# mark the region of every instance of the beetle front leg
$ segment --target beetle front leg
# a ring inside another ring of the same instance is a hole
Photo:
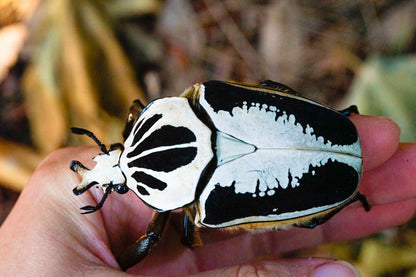
[[[139,117],[141,113],[144,108],[144,105],[137,99],[138,100],[134,100],[130,108],[130,110],[127,118],[125,124],[124,129],[122,134],[124,139],[125,140],[126,140],[132,130],[133,127]]]
[[[146,231],[146,234],[144,235],[138,240],[119,255],[117,260],[122,270],[124,271],[138,263],[147,256],[154,245],[159,241],[165,226],[167,222],[170,211],[160,213],[156,212],[154,213],[151,221]]]

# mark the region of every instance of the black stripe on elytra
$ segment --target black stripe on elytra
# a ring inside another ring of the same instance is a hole
[[[159,129],[154,131],[141,142],[134,150],[127,154],[127,157],[130,158],[138,155],[144,151],[147,150],[163,146],[169,146],[182,144],[194,142],[196,141],[196,137],[193,132],[189,129],[185,127],[176,127],[169,125],[165,125]]]
[[[132,176],[136,181],[146,185],[147,186],[153,189],[157,189],[161,191],[165,189],[167,186],[168,185],[164,182],[152,176],[140,171],[136,171],[136,172],[132,174]]]
[[[210,193],[205,204],[206,218],[202,221],[204,223],[216,225],[238,219],[255,216],[265,216],[273,214],[280,214],[296,212],[338,203],[347,199],[356,191],[359,179],[358,173],[349,165],[335,161],[330,161],[322,166],[314,167],[310,167],[309,172],[303,175],[298,181],[300,185],[295,187],[290,184],[284,189],[280,187],[276,188],[273,195],[264,194],[262,197],[258,187],[254,193],[236,193],[234,182],[229,186],[221,186],[218,183]],[[289,172],[287,176],[292,176],[293,181],[293,177]]]
[[[140,128],[134,133],[134,137],[131,147],[137,143],[143,136],[156,122],[162,118],[162,114],[155,114],[144,122]],[[139,124],[138,125],[139,127]]]
[[[150,195],[150,194],[143,186],[139,185],[136,186],[138,191],[141,195]]]
[[[215,112],[221,111],[228,111],[232,116],[232,110],[236,107],[243,107],[245,102],[249,107],[253,104],[260,104],[260,108],[264,105],[277,107],[278,111],[275,111],[277,119],[285,113],[288,115],[295,115],[296,121],[306,130],[307,124],[314,129],[314,135],[323,137],[325,142],[330,141],[334,144],[339,145],[349,145],[354,143],[358,140],[358,135],[355,127],[347,117],[336,111],[319,105],[309,101],[305,101],[300,98],[289,95],[282,95],[260,91],[250,87],[241,87],[231,84],[219,81],[209,81],[203,83],[205,87],[205,99]]]
[[[134,167],[150,169],[156,171],[160,171],[169,172],[186,165],[193,161],[197,153],[197,147],[186,147],[184,148],[175,148],[164,150],[165,151],[154,152],[142,157],[136,159],[128,163],[128,167]]]
[[[140,128],[144,120],[143,117],[142,119],[138,121],[135,125],[135,127],[133,131],[133,135],[134,134],[137,132],[138,128]]]

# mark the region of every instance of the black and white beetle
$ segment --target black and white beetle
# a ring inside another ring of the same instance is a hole
[[[77,196],[93,186],[103,187],[104,195],[98,206],[87,206],[82,208],[87,213],[97,211],[111,192],[126,193],[129,189],[156,212],[145,234],[119,257],[119,263],[123,269],[130,267],[144,258],[161,236],[170,211],[180,208],[184,210],[184,244],[192,248],[201,244],[197,229],[201,227],[216,228],[281,229],[290,226],[311,228],[323,223],[351,202],[359,200],[367,212],[370,208],[365,198],[358,191],[362,168],[362,161],[360,140],[355,127],[348,118],[349,114],[358,112],[355,106],[337,111],[302,97],[285,85],[270,81],[255,85],[216,81],[193,84],[179,97],[169,97],[156,100],[145,107],[138,101],[133,102],[124,133],[125,144],[112,144],[109,150],[89,131],[78,128],[71,128],[74,133],[88,135],[96,141],[103,153],[93,159],[98,163],[92,170],[88,170],[78,161],[71,162],[71,169],[82,176],[82,181],[73,191]]]

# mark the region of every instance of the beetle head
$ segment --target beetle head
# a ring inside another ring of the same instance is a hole
[[[91,169],[86,168],[80,161],[72,161],[70,167],[72,170],[80,175],[82,179],[81,183],[72,190],[75,195],[79,195],[86,191],[93,186],[100,187],[104,190],[104,196],[97,206],[88,206],[80,208],[87,211],[85,213],[93,212],[101,208],[105,200],[110,193],[114,191],[121,194],[127,193],[128,189],[124,175],[121,170],[119,164],[119,160],[120,156],[123,151],[123,144],[112,144],[109,150],[96,138],[94,134],[87,130],[79,128],[71,128],[72,132],[76,134],[85,134],[92,138],[99,146],[103,153],[98,154],[93,160],[96,161],[96,166]]]

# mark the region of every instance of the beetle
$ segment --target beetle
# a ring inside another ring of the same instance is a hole
[[[273,81],[265,81],[257,85],[218,81],[209,81],[194,84],[187,88],[180,97],[168,97],[155,100],[145,107],[137,100],[133,102],[123,133],[124,145],[120,143],[112,144],[108,150],[91,131],[79,128],[72,128],[72,133],[89,135],[103,151],[93,159],[98,163],[90,171],[78,161],[72,161],[70,168],[81,175],[83,181],[72,190],[77,196],[93,186],[101,187],[105,192],[101,200],[96,206],[81,207],[87,213],[94,212],[102,207],[107,196],[114,191],[122,194],[131,190],[155,212],[145,234],[117,258],[122,269],[126,269],[141,261],[159,240],[171,210],[182,208],[184,212],[183,244],[192,248],[202,244],[198,231],[199,228],[245,229],[249,230],[266,229],[283,229],[291,226],[312,228],[327,221],[345,206],[358,200],[367,212],[371,208],[365,197],[358,191],[362,168],[362,160],[360,140],[356,128],[348,117],[354,113],[358,113],[356,106],[338,111],[303,97],[287,86]]]

